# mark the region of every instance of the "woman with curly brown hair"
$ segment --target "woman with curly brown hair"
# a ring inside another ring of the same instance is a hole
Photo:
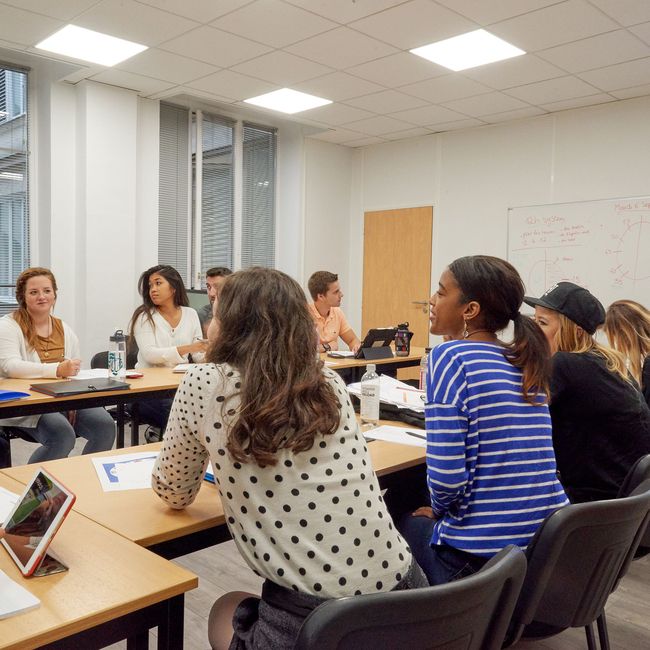
[[[326,599],[427,585],[426,581],[389,516],[343,381],[316,358],[317,336],[301,286],[287,275],[275,270],[253,268],[230,275],[223,284],[210,333],[214,338],[208,351],[208,361],[187,372],[175,398],[161,452],[153,473],[153,488],[172,508],[184,508],[196,498],[207,462],[211,460],[230,532],[244,559],[257,574],[265,578],[261,599],[241,592],[226,595],[216,603],[210,617],[211,643],[214,648],[291,648],[305,616]]]

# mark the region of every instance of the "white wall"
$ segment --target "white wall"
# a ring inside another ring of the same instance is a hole
[[[650,194],[650,98],[640,98],[552,114],[523,121],[435,135],[365,148],[355,154],[347,252],[349,263],[348,298],[345,312],[357,328],[361,317],[363,211],[433,204],[434,208],[434,240],[432,266],[432,287],[447,263],[460,256],[481,253],[505,257],[507,253],[507,209],[512,206],[643,195]],[[347,179],[323,176],[329,187],[311,188],[312,193],[336,195],[347,191]],[[319,154],[306,158],[306,177],[316,179],[322,174],[324,163]],[[304,251],[319,249],[317,229],[308,229]],[[340,265],[346,243],[341,238],[337,254]],[[307,206],[312,203],[307,191]]]

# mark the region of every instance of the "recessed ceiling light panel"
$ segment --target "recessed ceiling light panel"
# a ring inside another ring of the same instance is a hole
[[[502,60],[522,55],[524,51],[482,29],[474,31],[410,50],[410,52],[454,71],[459,71]]]
[[[147,49],[147,46],[136,43],[73,25],[68,25],[36,45],[36,48],[79,59],[107,66],[113,66]]]
[[[332,103],[331,100],[326,99],[304,93],[287,88],[284,88],[259,96],[244,100],[247,103],[277,111],[292,114],[322,106]]]

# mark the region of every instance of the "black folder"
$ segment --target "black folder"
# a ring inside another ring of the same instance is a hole
[[[99,392],[130,389],[130,384],[112,379],[108,378],[97,378],[86,380],[69,380],[31,385],[29,389],[56,397]]]

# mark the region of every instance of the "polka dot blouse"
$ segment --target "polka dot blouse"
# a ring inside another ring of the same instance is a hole
[[[282,449],[277,452],[278,464],[261,468],[252,462],[242,463],[233,461],[225,447],[228,430],[236,420],[239,406],[240,377],[235,369],[227,365],[201,364],[188,371],[180,385],[173,404],[161,452],[153,471],[153,488],[172,508],[182,508],[192,503],[200,487],[207,460],[211,459],[229,529],[240,552],[252,569],[261,576],[289,588],[323,597],[334,597],[391,590],[402,578],[410,565],[411,557],[405,541],[396,530],[384,504],[367,449],[342,380],[331,369],[322,370],[340,402],[341,416],[338,430],[332,435],[317,436],[312,449],[298,453]]]

